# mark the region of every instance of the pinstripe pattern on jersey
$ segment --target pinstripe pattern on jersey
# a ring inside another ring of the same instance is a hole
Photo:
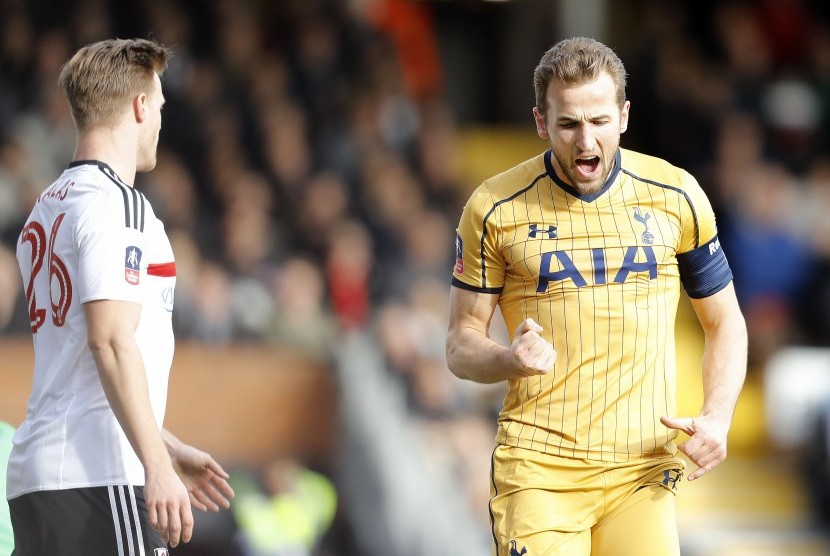
[[[559,178],[546,173],[547,152],[485,182],[469,201],[458,230],[463,242],[475,241],[477,253],[465,252],[465,256],[481,258],[453,275],[453,284],[482,293],[499,293],[499,305],[510,335],[529,316],[544,328],[543,336],[554,345],[559,357],[549,374],[511,381],[500,417],[498,439],[500,443],[567,456],[618,462],[675,452],[671,442],[675,434],[659,424],[659,416],[674,413],[675,361],[673,326],[680,290],[676,253],[686,251],[714,234],[714,214],[692,177],[658,159],[625,151],[599,195],[577,197],[572,187],[562,187]]]
[[[130,485],[107,486],[118,552],[117,556],[145,556],[144,542],[134,490]]]
[[[695,247],[700,247],[700,241],[699,226],[697,220],[697,216],[694,205],[688,194],[680,188],[639,177],[634,173],[623,168],[621,171],[636,180],[660,187],[666,188],[674,191],[682,195],[683,195],[689,206],[694,219],[695,241]]]
[[[520,195],[525,193],[535,186],[537,182],[546,176],[546,173],[542,173],[535,178],[532,182],[509,197],[505,199],[495,202],[490,210],[484,217],[482,223],[482,229],[480,241],[481,263],[481,288],[487,288],[486,271],[485,246],[485,241],[487,234],[487,223],[489,218],[498,208],[502,203],[508,203]]]

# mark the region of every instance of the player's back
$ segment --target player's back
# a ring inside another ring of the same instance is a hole
[[[73,164],[39,196],[20,235],[17,248],[17,257],[24,285],[36,354],[35,381],[48,380],[53,389],[62,378],[57,376],[67,358],[77,354],[80,342],[86,343],[87,337],[86,326],[82,308],[84,287],[79,258],[78,243],[96,239],[86,234],[86,228],[95,226],[95,221],[106,218],[106,213],[118,210],[122,214],[131,207],[144,210],[138,193],[120,182],[106,165],[90,164]],[[34,392],[38,392],[42,385],[35,382]],[[112,178],[107,178],[106,171],[112,173]]]
[[[26,417],[15,435],[15,446],[9,464],[9,496],[33,490],[90,486],[115,478],[141,485],[143,470],[130,450],[109,406],[90,350],[83,303],[99,299],[111,299],[141,302],[147,294],[138,287],[141,270],[141,252],[146,249],[145,227],[154,230],[156,220],[142,195],[127,185],[103,162],[79,161],[73,164],[38,197],[18,240],[17,255],[28,305],[35,355],[33,384]],[[103,457],[99,452],[103,445],[114,446],[113,451]]]

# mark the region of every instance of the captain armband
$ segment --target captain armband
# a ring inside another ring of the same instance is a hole
[[[697,248],[685,253],[678,253],[677,258],[681,281],[689,297],[696,299],[711,296],[727,286],[733,277],[732,273],[725,255],[716,235],[711,241]]]

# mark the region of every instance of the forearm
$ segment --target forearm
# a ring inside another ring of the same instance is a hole
[[[517,376],[518,368],[511,353],[510,348],[499,344],[477,331],[469,329],[463,329],[450,333],[447,340],[447,360],[450,370],[460,378],[487,384],[499,382]]]
[[[115,416],[131,445],[146,469],[158,466],[169,465],[170,459],[153,413],[149,398],[148,387],[142,359],[134,338],[114,339],[101,345],[91,346],[104,392]]]
[[[175,461],[178,452],[185,444],[166,428],[162,428],[161,433],[162,439],[169,455]]]
[[[747,364],[747,334],[744,319],[738,314],[722,321],[706,333],[702,369],[702,378],[704,401],[701,415],[710,415],[729,425],[733,416],[738,397],[745,379]]]

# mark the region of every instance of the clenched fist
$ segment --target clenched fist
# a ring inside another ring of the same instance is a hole
[[[531,318],[527,318],[518,327],[511,346],[511,352],[520,376],[525,377],[537,375],[544,375],[552,369],[557,355],[552,345],[540,335],[543,331],[542,327]]]

